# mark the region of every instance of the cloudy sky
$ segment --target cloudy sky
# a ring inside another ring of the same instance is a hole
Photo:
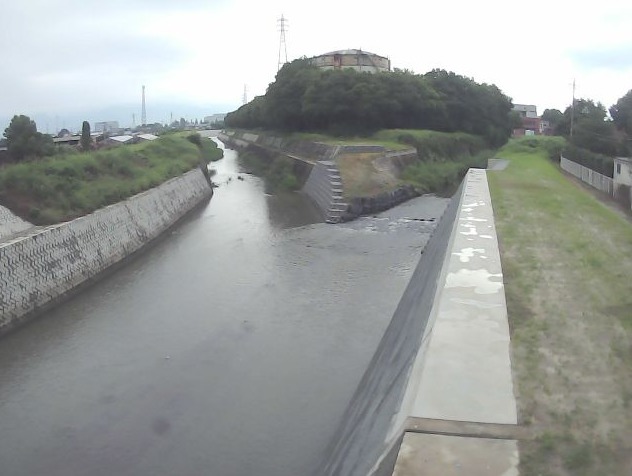
[[[610,106],[632,87],[632,1],[614,0],[591,2],[556,0],[517,2],[494,0],[435,2],[392,0],[385,2],[326,0],[310,2],[283,0],[0,0],[0,59],[3,64],[0,82],[0,131],[14,114],[27,114],[36,120],[40,130],[53,132],[63,126],[73,129],[80,128],[80,121],[119,120],[122,125],[131,125],[133,113],[140,121],[142,84],[146,85],[148,122],[165,122],[171,117],[199,118],[209,114],[233,110],[241,104],[245,84],[250,98],[263,93],[277,72],[279,41],[277,20],[282,14],[290,20],[286,37],[289,60],[339,49],[358,48],[390,57],[393,66],[422,73],[436,67],[451,70],[482,82],[495,83],[517,103],[537,104],[539,112],[548,107],[565,108],[571,100],[573,77],[577,83],[577,97],[589,97]]]

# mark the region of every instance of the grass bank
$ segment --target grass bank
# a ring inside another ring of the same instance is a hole
[[[117,202],[160,184],[169,179],[182,174],[200,165],[201,161],[218,160],[223,153],[211,140],[201,139],[201,145],[196,145],[198,136],[192,139],[187,136],[170,135],[154,141],[93,152],[81,153],[71,151],[34,161],[6,165],[0,169],[0,202],[22,217],[38,225],[52,224],[82,216],[104,206]]]
[[[533,439],[520,442],[520,474],[525,475],[632,475],[632,298],[630,292],[630,277],[632,273],[632,225],[562,174],[555,162],[549,159],[558,139],[526,139],[511,142],[497,153],[510,161],[507,170],[488,173],[500,244],[512,341],[512,361],[521,422],[532,430]]]

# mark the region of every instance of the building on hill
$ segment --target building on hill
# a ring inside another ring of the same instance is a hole
[[[391,67],[390,59],[368,52],[357,49],[348,49],[329,52],[309,59],[313,65],[319,68],[327,70],[338,69],[353,69],[359,72],[366,72],[373,73],[390,71]]]
[[[514,129],[512,134],[514,137],[534,135],[539,135],[543,133],[543,128],[541,119],[537,113],[537,107],[533,105],[515,104],[512,109],[520,114],[522,121],[521,127]]]

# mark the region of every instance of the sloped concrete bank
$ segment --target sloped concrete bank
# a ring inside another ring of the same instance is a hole
[[[498,247],[485,171],[471,168],[428,243],[387,329],[344,415],[340,426],[314,475],[358,476],[396,474],[403,476],[418,474],[440,475],[453,473],[455,463],[467,474],[516,474],[518,461],[516,437],[519,433],[509,354],[509,331]],[[493,460],[492,469],[476,468],[476,455],[485,454],[484,465]]]
[[[101,273],[139,250],[174,224],[197,205],[213,195],[208,180],[199,168],[170,180],[159,186],[75,220],[38,229],[0,244],[0,335],[11,328],[62,298],[79,286],[95,278]]]

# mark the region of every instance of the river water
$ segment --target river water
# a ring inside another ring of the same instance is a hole
[[[441,216],[447,200],[423,196],[378,216],[340,225],[321,224],[310,202],[298,193],[281,196],[266,196],[261,179],[240,173],[235,151],[226,150],[225,158],[211,166],[218,171],[213,180],[219,184],[211,201],[196,210],[148,251],[67,302],[0,339],[0,472],[1,476],[135,475],[295,476],[310,473],[324,452],[401,296],[436,219]]]

